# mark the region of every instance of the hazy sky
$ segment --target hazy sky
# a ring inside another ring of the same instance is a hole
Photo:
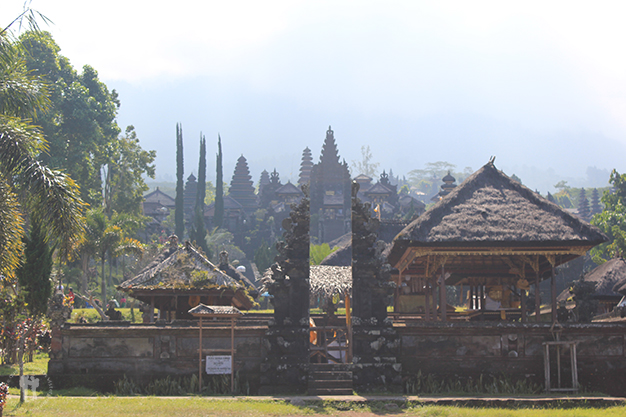
[[[230,180],[236,159],[241,153],[247,158],[256,183],[261,170],[277,168],[283,180],[297,180],[301,151],[308,145],[317,161],[328,125],[332,125],[341,156],[349,162],[360,158],[360,146],[368,144],[381,167],[402,175],[429,162],[443,160],[477,169],[496,154],[496,165],[510,175],[516,173],[525,184],[545,192],[562,177],[574,185],[603,185],[589,182],[588,172],[601,177],[613,168],[626,172],[626,56],[624,52],[626,7],[624,2],[527,1],[521,2],[440,1],[436,2],[402,1],[177,1],[173,2],[34,0],[31,5],[55,22],[48,29],[76,69],[88,64],[96,68],[102,81],[119,92],[122,105],[118,120],[122,128],[133,123],[144,148],[157,150],[157,177],[173,180],[175,171],[175,123],[184,124],[186,174],[197,170],[200,131],[208,138],[209,179],[213,179],[217,134],[222,134],[226,179]],[[3,0],[0,5],[3,26],[21,11],[22,0]]]

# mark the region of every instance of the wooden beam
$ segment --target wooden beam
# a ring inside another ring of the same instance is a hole
[[[540,308],[540,295],[539,286],[540,280],[539,271],[536,271],[535,286],[535,310],[536,320],[538,323],[541,319]]]
[[[198,378],[199,384],[199,393],[203,392],[202,391],[202,363],[203,345],[202,340],[203,342],[202,335],[203,320],[201,316],[199,319],[199,376],[198,374],[199,380]]]
[[[551,262],[552,266],[551,277],[551,299],[552,307],[551,311],[552,319],[552,323],[556,323],[557,319],[556,293],[555,267],[553,262]]]
[[[439,284],[440,286],[440,293],[439,291],[440,299],[441,321],[446,322],[447,317],[447,313],[446,309],[447,305],[446,293],[445,276],[445,260],[441,266],[441,275]]]

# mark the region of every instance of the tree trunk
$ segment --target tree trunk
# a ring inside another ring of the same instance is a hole
[[[89,256],[88,256],[84,254],[81,257],[82,276],[81,283],[82,289],[81,287],[81,292],[86,293],[88,290],[88,272],[89,260]]]
[[[89,301],[94,308],[99,314],[104,322],[109,320],[108,316],[106,316],[104,312],[95,302],[95,300],[93,296],[90,292],[87,292],[88,296],[85,296],[81,294],[77,293],[76,295],[86,301]]]
[[[106,309],[107,301],[107,279],[105,273],[104,267],[105,263],[105,257],[103,254],[101,261],[102,286],[101,291],[102,303],[103,301],[102,307]]]
[[[26,394],[26,384],[24,378],[24,362],[23,358],[24,354],[25,344],[26,337],[30,330],[27,324],[24,324],[25,327],[22,328],[22,331],[18,340],[19,345],[18,348],[18,358],[20,391],[20,403],[24,403]]]

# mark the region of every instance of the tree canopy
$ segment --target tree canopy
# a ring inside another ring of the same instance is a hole
[[[108,144],[118,137],[120,130],[115,119],[120,105],[116,91],[110,91],[104,83],[100,81],[96,70],[86,64],[80,73],[73,68],[68,59],[60,54],[60,48],[48,32],[27,31],[19,37],[20,46],[25,52],[24,57],[27,69],[34,76],[45,81],[49,89],[49,104],[47,112],[37,114],[34,120],[41,128],[49,143],[49,152],[41,152],[38,156],[45,164],[64,171],[80,185],[80,194],[83,200],[93,206],[102,204],[102,184],[100,170],[107,162],[106,153],[109,148]]]
[[[38,155],[48,152],[48,145],[40,128],[31,121],[45,114],[51,102],[48,95],[49,85],[39,75],[29,71],[21,44],[10,41],[4,34],[0,40],[0,196],[0,273],[6,277],[13,278],[23,252],[22,239],[24,232],[24,212],[36,218],[44,228],[46,240],[54,239],[62,257],[69,258],[82,237],[82,211],[85,203],[80,199],[78,185],[66,174],[49,168],[37,159]]]
[[[591,223],[597,226],[610,237],[610,241],[596,247],[591,250],[591,255],[593,260],[596,264],[600,264],[617,256],[623,256],[626,251],[626,174],[620,174],[614,169],[611,173],[609,182],[612,184],[614,191],[609,190],[605,191],[601,199],[604,206],[603,211],[594,215],[591,221]]]

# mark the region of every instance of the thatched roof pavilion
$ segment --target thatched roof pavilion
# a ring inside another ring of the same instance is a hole
[[[426,294],[426,314],[432,313],[435,318],[437,313],[434,309],[433,288],[445,279],[445,285],[469,285],[471,293],[470,307],[484,309],[488,287],[500,286],[500,291],[528,290],[529,283],[536,283],[551,276],[555,267],[586,253],[589,249],[609,239],[598,229],[577,218],[501,172],[490,161],[404,229],[395,238],[388,257],[390,263],[399,270],[398,285],[406,284],[407,277],[418,279],[418,283],[409,283],[411,288]],[[445,304],[444,291],[439,304]],[[446,316],[445,309],[441,309],[442,319]]]
[[[250,294],[257,292],[254,287],[249,288],[245,281],[235,279],[209,261],[188,242],[181,246],[177,242],[176,238],[172,237],[163,251],[135,277],[126,281],[120,285],[118,289],[141,301],[159,309],[162,314],[166,314],[167,318],[187,319],[192,317],[187,311],[201,303],[217,306],[234,306],[240,309],[249,310],[255,302]]]
[[[598,266],[583,276],[583,281],[595,283],[595,291],[592,297],[600,302],[600,308],[597,314],[607,313],[613,310],[622,297],[619,291],[620,286],[626,284],[626,261],[622,258],[614,258]],[[572,296],[569,289],[565,289],[556,299],[560,302],[565,301]]]

